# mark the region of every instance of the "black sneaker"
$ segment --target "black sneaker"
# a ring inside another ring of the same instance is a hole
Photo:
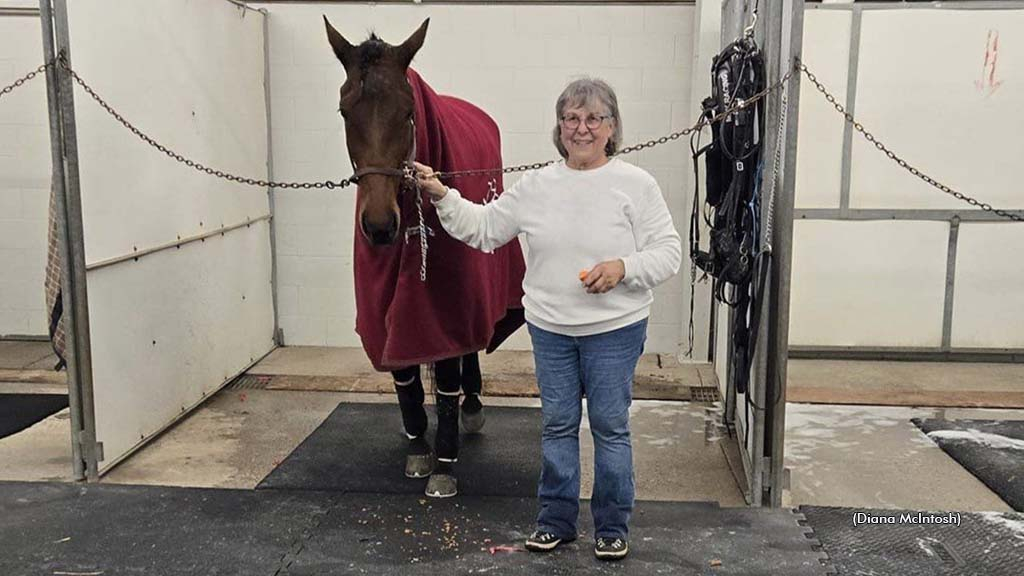
[[[619,538],[605,538],[597,538],[594,549],[596,557],[603,560],[618,560],[623,558],[627,555],[629,550],[628,543],[625,539]]]
[[[527,550],[538,552],[547,552],[553,550],[561,544],[573,541],[576,538],[562,538],[548,532],[537,530],[526,540],[525,546]]]

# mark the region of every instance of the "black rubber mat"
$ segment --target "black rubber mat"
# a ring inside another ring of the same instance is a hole
[[[887,510],[800,506],[801,511],[840,575],[913,576],[1020,576],[1024,560],[1024,515],[1013,513],[959,513],[959,524],[924,524],[915,511]],[[859,514],[876,518],[892,519],[896,524],[867,523],[855,526]],[[942,516],[942,513],[923,513],[927,516]]]
[[[997,494],[1018,512],[1024,512],[1024,421],[916,419],[912,421],[948,454]]]
[[[404,476],[406,441],[397,404],[351,404],[343,403],[273,471],[257,485],[259,489],[297,489],[377,493],[424,494],[426,479],[412,480]],[[459,460],[456,466],[460,495],[535,496],[540,470],[540,448],[541,426],[540,409],[486,406],[486,423],[481,433],[461,436]],[[432,407],[428,407],[431,429],[427,436],[433,442],[435,418]]]
[[[363,572],[386,575],[488,574],[594,574],[781,575],[826,574],[825,556],[800,522],[803,518],[789,510],[723,509],[707,503],[639,502],[631,525],[630,556],[624,563],[612,564],[597,560],[593,554],[593,530],[586,501],[581,512],[581,537],[550,554],[527,553],[522,544],[532,529],[537,502],[531,498],[466,498],[438,501],[403,495],[390,498],[376,497],[364,500],[350,494],[341,501],[283,573],[295,576]]]
[[[85,574],[235,575],[262,576],[341,574],[405,575],[470,574],[596,574],[775,575],[797,576],[827,574],[822,553],[801,522],[802,516],[790,510],[721,509],[710,503],[639,502],[632,524],[630,558],[614,565],[593,558],[592,530],[584,502],[580,539],[548,555],[525,552],[521,544],[534,523],[534,498],[465,497],[437,501],[410,495],[353,494],[170,488],[161,487],[24,483],[0,483],[0,574],[22,575]]]
[[[104,576],[149,574],[170,576],[228,574],[237,575],[276,574],[288,557],[332,506],[332,496],[248,491],[127,486],[26,483],[0,483],[0,575],[100,574]]]
[[[0,394],[0,438],[6,437],[19,432],[31,426],[68,406],[68,396],[53,394]]]

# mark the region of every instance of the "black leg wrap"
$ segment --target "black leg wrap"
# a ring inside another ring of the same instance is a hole
[[[439,460],[457,460],[458,452],[459,418],[458,410],[459,406],[459,393],[461,382],[459,357],[436,362],[435,367],[435,379],[437,391],[436,397],[437,413],[437,434],[435,442],[435,452]]]
[[[458,458],[458,415],[458,397],[438,393],[436,397],[437,405],[437,419],[438,423],[435,444],[436,454],[439,459],[454,460]]]
[[[461,367],[461,386],[462,390],[467,396],[480,394],[482,390],[482,381],[478,355],[479,354],[474,352],[463,356]]]
[[[424,401],[424,392],[418,365],[401,370],[392,372],[402,415],[404,429],[409,436],[422,437],[426,431],[428,422],[426,412],[423,405]]]

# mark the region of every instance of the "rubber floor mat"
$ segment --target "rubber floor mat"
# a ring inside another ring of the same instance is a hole
[[[375,404],[341,403],[325,421],[258,485],[257,489],[296,489],[352,492],[424,494],[427,479],[406,479],[404,472],[407,441],[402,426],[398,404]],[[486,423],[481,433],[461,436],[459,457],[456,467],[460,495],[531,496],[536,494],[540,468],[541,418],[540,409],[485,406]],[[435,418],[432,407],[427,406],[431,427],[426,437],[433,443]]]
[[[1013,513],[953,513],[959,524],[927,523],[929,518],[952,518],[944,513],[921,513],[914,511],[801,506],[800,509],[839,575],[914,576],[1019,576],[1024,558],[1024,515]]]
[[[53,394],[0,394],[0,438],[15,434],[68,407],[68,396]]]
[[[950,456],[997,494],[1018,512],[1024,512],[1024,421],[916,419],[912,421]]]

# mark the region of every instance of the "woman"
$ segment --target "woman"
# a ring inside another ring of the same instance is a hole
[[[576,538],[580,483],[579,432],[584,394],[595,447],[595,478],[591,507],[595,528],[595,554],[602,559],[621,559],[628,554],[628,526],[634,502],[634,483],[629,418],[633,374],[644,344],[653,288],[678,272],[682,246],[655,178],[639,168],[613,157],[621,142],[622,126],[615,94],[603,80],[581,79],[569,84],[556,103],[554,144],[565,161],[524,175],[518,183],[486,206],[463,200],[457,190],[444,187],[428,166],[417,164],[417,181],[431,196],[442,225],[450,235],[478,249],[491,251],[522,234],[528,247],[523,303],[532,341],[542,405],[543,434],[542,443],[543,464],[538,493],[540,507],[536,530],[525,543],[530,551],[549,551]]]

